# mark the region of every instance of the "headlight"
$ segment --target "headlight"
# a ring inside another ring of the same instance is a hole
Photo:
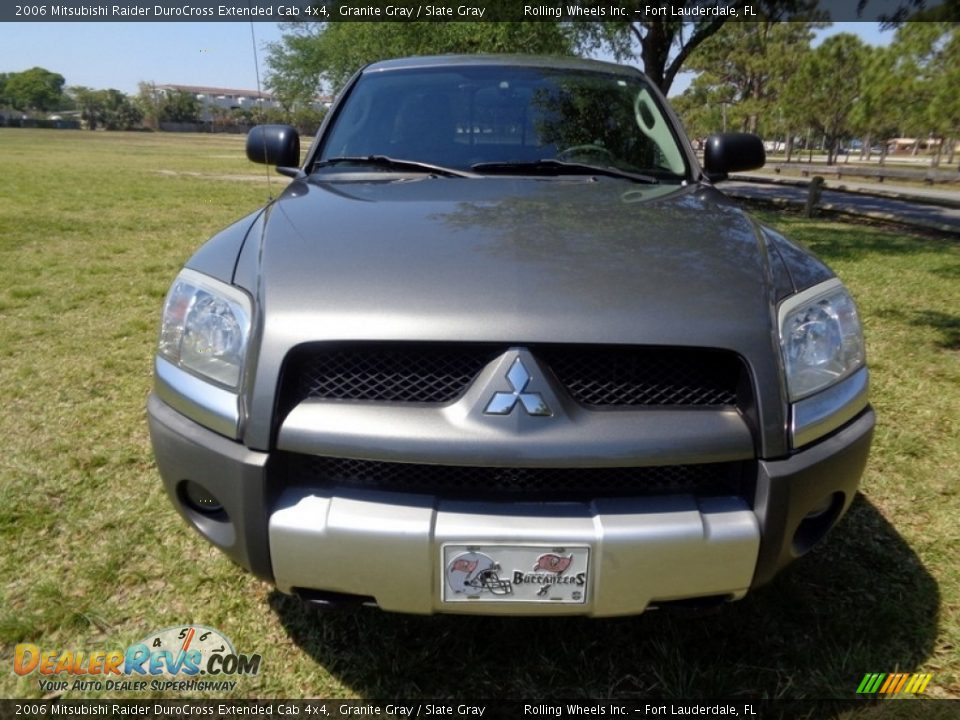
[[[243,291],[195,271],[185,269],[179,275],[170,289],[164,306],[158,353],[174,364],[201,377],[235,390],[240,382],[250,329],[251,307],[250,299]]]
[[[781,306],[779,313],[779,332],[790,400],[794,402],[819,391],[843,379],[865,363],[865,353],[861,327],[856,308],[850,296],[839,280],[832,279],[788,299]]]

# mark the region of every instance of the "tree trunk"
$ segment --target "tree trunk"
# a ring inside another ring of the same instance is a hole
[[[631,23],[631,29],[641,45],[641,55],[644,65],[644,71],[651,81],[659,87],[665,95],[668,91],[671,83],[666,81],[665,74],[669,50],[672,45],[675,34],[666,22],[651,22],[635,24]],[[641,33],[637,25],[646,26],[646,33]]]
[[[794,143],[794,139],[792,131],[788,133],[786,141],[786,162],[789,163],[792,157]]]

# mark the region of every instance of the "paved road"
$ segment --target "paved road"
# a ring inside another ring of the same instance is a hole
[[[809,171],[815,175],[820,174],[825,180],[824,189],[912,200],[922,203],[960,207],[960,183],[943,183],[935,185],[900,184],[895,181],[879,183],[874,181],[852,179],[848,177],[836,179],[823,169],[819,171],[815,170]],[[768,183],[779,183],[801,187],[807,187],[811,178],[788,174],[776,174],[762,170],[738,173],[732,176],[732,180],[744,180]]]
[[[960,234],[960,204],[949,206],[929,204],[938,201],[936,197],[922,198],[926,202],[916,202],[921,198],[909,199],[907,195],[902,195],[892,185],[877,189],[882,195],[864,194],[863,190],[852,193],[827,188],[823,190],[820,205],[825,210],[946,232]],[[807,199],[807,187],[785,183],[766,183],[729,180],[718,184],[718,188],[731,197],[784,204],[804,206]],[[911,195],[919,195],[923,188],[904,188],[903,192],[909,191]],[[931,191],[937,195],[945,191]]]

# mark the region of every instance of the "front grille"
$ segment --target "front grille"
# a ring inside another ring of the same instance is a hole
[[[280,405],[282,414],[307,398],[385,402],[450,403],[460,396],[489,362],[508,350],[510,346],[456,344],[384,343],[317,344],[298,347],[287,359],[282,375]],[[645,406],[736,406],[738,389],[744,369],[738,356],[729,352],[703,349],[626,346],[532,345],[528,348],[576,401],[593,408]]]
[[[651,467],[579,468],[539,468],[454,466],[372,461],[314,456],[295,453],[280,453],[279,463],[286,473],[286,484],[307,486],[320,489],[345,488],[427,494],[441,497],[478,499],[489,498],[534,498],[541,501],[580,500],[603,497],[638,497],[677,494],[692,494],[697,496],[744,495],[744,463],[739,462]]]
[[[479,373],[499,353],[490,350],[484,351],[473,346],[414,344],[361,344],[344,346],[308,346],[297,349],[288,359],[284,371],[284,391],[293,405],[307,398],[393,402],[445,403],[455,400]]]
[[[728,352],[695,349],[612,347],[593,348],[581,347],[554,347],[540,351],[540,357],[575,400],[587,406],[704,406],[735,405],[742,366],[737,356]]]

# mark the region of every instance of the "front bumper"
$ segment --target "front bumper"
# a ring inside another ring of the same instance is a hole
[[[542,604],[504,602],[490,598],[454,603],[442,601],[442,549],[444,543],[487,545],[536,543],[541,546],[587,545],[592,553],[584,604],[550,606],[550,614],[622,615],[642,612],[651,601],[710,595],[742,596],[749,586],[758,552],[759,534],[756,518],[740,500],[714,499],[699,505],[691,496],[627,501],[604,500],[586,504],[512,504],[509,509],[481,503],[447,502],[424,498],[422,505],[387,497],[319,497],[315,495],[284,493],[268,524],[276,582],[281,591],[292,592],[297,588],[319,588],[373,597],[384,610],[418,613],[453,612],[504,614],[543,614]]]
[[[154,395],[148,404],[149,425],[158,465],[167,491],[180,513],[202,534],[240,564],[285,592],[306,594],[318,590],[372,598],[382,609],[415,613],[454,612],[501,614],[583,614],[597,616],[635,614],[661,602],[702,597],[736,598],[772,578],[779,569],[806,551],[836,523],[852,502],[868,453],[875,417],[869,408],[825,439],[781,461],[757,461],[753,496],[698,498],[689,495],[551,503],[456,501],[428,496],[355,489],[333,493],[308,487],[271,488],[269,454],[252,451],[183,417]],[[591,561],[585,603],[573,605],[502,603],[483,600],[455,603],[442,601],[442,547],[449,543],[486,545],[509,544],[589,546]],[[223,512],[211,516],[191,507],[182,490],[187,479],[200,483],[223,504]]]

